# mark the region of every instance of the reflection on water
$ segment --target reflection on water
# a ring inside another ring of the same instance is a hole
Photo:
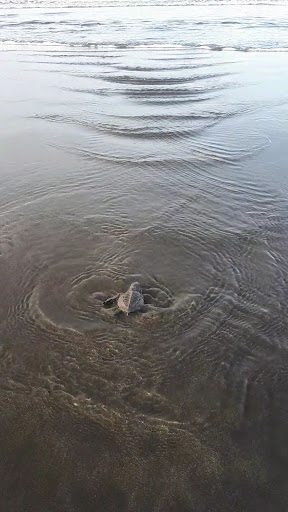
[[[6,124],[1,136],[0,215],[1,285],[1,390],[0,469],[2,510],[15,511],[180,511],[283,510],[287,504],[286,472],[287,392],[287,180],[284,157],[287,98],[278,81],[287,73],[285,57],[211,52],[182,49],[97,51],[78,49],[55,49],[39,47],[11,48],[0,56],[4,73],[1,88]],[[123,291],[136,279],[144,288],[146,311],[128,317],[102,307],[104,298]]]

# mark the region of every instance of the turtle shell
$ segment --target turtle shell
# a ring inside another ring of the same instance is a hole
[[[138,311],[144,306],[144,300],[141,288],[139,283],[137,282],[131,284],[128,290],[124,293],[119,295],[117,303],[119,309],[124,312],[128,315],[133,312]]]

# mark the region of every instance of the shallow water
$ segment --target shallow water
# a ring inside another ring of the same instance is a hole
[[[136,49],[154,50],[158,48],[180,50],[198,48],[220,51],[224,49],[247,51],[288,51],[288,3],[274,3],[250,5],[240,2],[235,5],[210,5],[205,2],[195,2],[199,5],[190,6],[184,5],[177,7],[169,5],[139,5],[133,8],[133,1],[118,2],[120,7],[109,7],[109,1],[105,7],[94,0],[90,3],[95,7],[83,8],[88,5],[81,0],[32,1],[30,9],[21,7],[21,1],[16,8],[5,8],[10,3],[4,2],[4,7],[0,0],[0,42],[49,44],[55,46],[94,48],[99,50]],[[72,4],[76,8],[67,8]],[[151,4],[151,0],[146,2]]]
[[[155,29],[155,10],[147,11],[143,39],[139,34],[139,16],[122,13],[118,39],[126,44],[116,47],[116,20],[121,18],[119,10],[112,10],[104,28],[83,33],[84,44],[80,45],[83,21],[95,17],[95,11],[70,9],[63,30],[49,31],[39,23],[52,12],[29,10],[16,15],[35,20],[38,45],[30,28],[9,28],[9,42],[1,45],[0,204],[1,295],[0,394],[1,419],[0,440],[0,508],[6,512],[109,511],[283,511],[287,506],[287,310],[288,252],[287,225],[288,181],[286,168],[288,77],[286,52],[270,51],[274,35],[247,36],[240,41],[230,28],[231,46],[255,51],[229,51],[220,26],[217,40],[205,26],[194,46],[182,43],[192,26],[166,32],[165,25],[176,26],[179,11],[158,11],[159,23]],[[102,307],[102,299],[124,290],[136,279],[142,284],[146,302],[145,312],[125,317]],[[79,31],[60,43],[69,21],[79,19]],[[227,50],[218,52],[198,47],[213,40]],[[127,44],[127,36],[134,27],[136,43]],[[101,38],[101,47],[91,47],[92,39]],[[285,46],[279,35],[275,51]],[[3,12],[3,27],[12,17]],[[191,19],[200,15],[190,8]],[[159,45],[158,30],[164,33]]]

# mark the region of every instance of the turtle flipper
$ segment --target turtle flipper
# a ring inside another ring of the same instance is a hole
[[[107,299],[103,302],[103,306],[106,307],[110,307],[116,304],[117,301],[119,297],[119,294],[116,295]]]

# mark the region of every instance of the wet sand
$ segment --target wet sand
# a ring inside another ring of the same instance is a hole
[[[6,512],[102,512],[283,511],[287,505],[287,316],[288,245],[287,232],[288,179],[286,158],[287,132],[287,54],[276,53],[214,52],[202,50],[139,50],[98,51],[91,49],[8,45],[1,50],[0,197],[0,315],[0,422],[0,509]],[[101,298],[124,290],[135,279],[143,285],[148,309],[140,315],[116,316],[101,307]]]

